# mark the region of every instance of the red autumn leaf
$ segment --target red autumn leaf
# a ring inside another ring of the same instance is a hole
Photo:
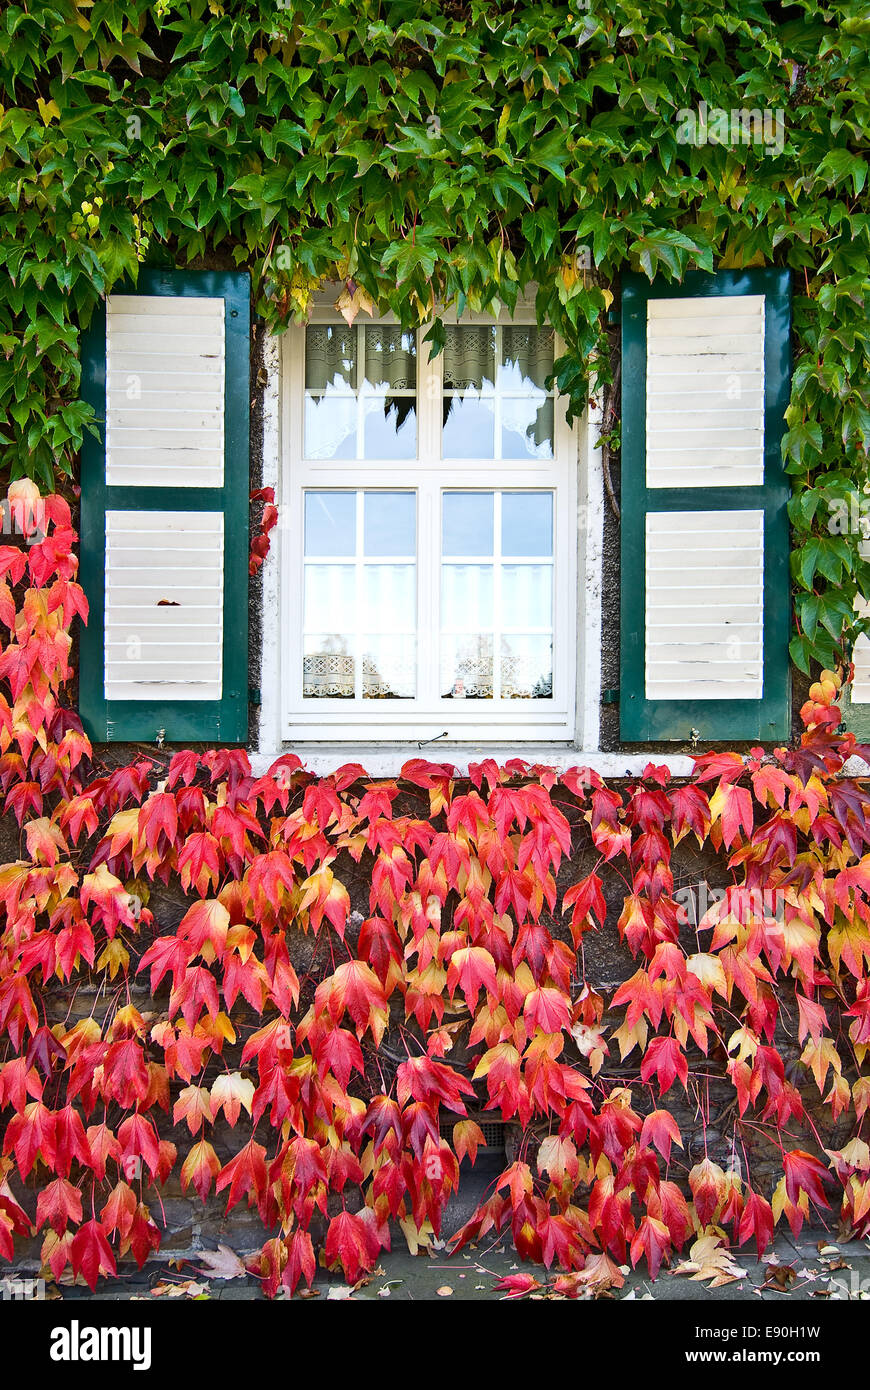
[[[159,1249],[161,1241],[161,1232],[151,1218],[149,1210],[145,1205],[140,1203],[137,1208],[128,1236],[129,1246],[139,1268],[143,1267],[151,1252]]]
[[[54,1168],[56,1160],[55,1114],[38,1101],[33,1101],[25,1107],[23,1114],[13,1115],[8,1124],[4,1140],[4,1153],[14,1152],[19,1174],[25,1179],[39,1156],[48,1168]]]
[[[646,1255],[651,1277],[655,1279],[663,1259],[671,1248],[671,1238],[669,1229],[664,1223],[656,1218],[647,1215],[644,1216],[632,1241],[630,1249],[632,1265],[636,1266],[642,1255]]]
[[[380,1045],[388,1018],[388,1004],[382,985],[370,967],[362,961],[352,960],[340,966],[329,978],[318,985],[315,995],[315,1009],[326,1011],[333,1023],[339,1023],[346,1012],[350,1014],[360,1036],[367,1028],[371,1031],[376,1047]]]
[[[563,914],[573,907],[571,928],[575,947],[577,947],[584,932],[594,926],[593,917],[597,917],[599,923],[603,925],[606,915],[606,904],[603,896],[601,879],[593,872],[568,889],[563,897]]]
[[[536,1027],[541,1029],[544,1033],[557,1033],[571,1028],[571,1013],[569,1000],[560,990],[550,987],[533,990],[526,996],[523,1013],[530,1036]]]
[[[531,1292],[540,1290],[545,1287],[530,1274],[525,1273],[503,1276],[494,1286],[495,1291],[504,1291],[506,1300],[511,1299],[515,1300],[526,1296]]]
[[[107,1235],[117,1230],[122,1240],[126,1238],[133,1224],[137,1206],[137,1199],[134,1191],[125,1181],[119,1181],[112,1190],[101,1212],[101,1224]]]
[[[123,1109],[130,1109],[145,1101],[149,1088],[149,1074],[142,1046],[135,1037],[122,1041],[113,1043],[107,1048],[103,1064],[106,1089],[109,1095],[114,1098]]]
[[[209,887],[217,888],[221,872],[221,859],[218,841],[208,832],[194,832],[188,836],[178,855],[178,870],[185,893],[193,886],[202,898],[206,898]]]
[[[671,1113],[665,1110],[655,1110],[644,1119],[640,1141],[642,1146],[655,1145],[667,1164],[670,1160],[671,1146],[673,1142],[683,1148],[679,1126]]]
[[[727,1194],[727,1181],[721,1168],[709,1159],[705,1159],[691,1169],[688,1179],[699,1223],[703,1227],[711,1223],[717,1208]]]
[[[204,1140],[201,1140],[190,1149],[181,1169],[180,1178],[182,1189],[186,1191],[187,1187],[191,1184],[204,1204],[213,1182],[221,1170],[221,1164],[211,1144]]]
[[[447,989],[452,999],[459,987],[462,992],[471,1011],[475,1011],[481,987],[491,994],[497,993],[495,963],[489,951],[482,947],[470,946],[454,951],[450,958],[447,977]]]
[[[292,1295],[301,1279],[305,1279],[306,1285],[310,1288],[316,1272],[316,1262],[311,1237],[307,1231],[296,1229],[287,1241],[287,1262],[280,1282],[287,1287]]]
[[[326,1238],[325,1253],[328,1264],[340,1263],[348,1282],[354,1285],[362,1273],[369,1273],[373,1268],[381,1247],[374,1224],[374,1213],[369,1207],[356,1214],[344,1211],[331,1219]]]
[[[754,1235],[759,1259],[773,1240],[774,1226],[773,1213],[770,1204],[764,1198],[747,1188],[744,1198],[744,1204],[738,1231],[738,1245],[742,1245],[749,1237]]]
[[[754,813],[751,793],[748,788],[739,787],[733,783],[720,783],[710,800],[710,812],[713,822],[711,837],[716,847],[723,842],[726,848],[731,848],[742,832],[748,837],[752,834]]]
[[[474,1165],[478,1148],[486,1143],[483,1131],[477,1123],[466,1118],[454,1124],[452,1134],[454,1149],[460,1160],[468,1156]]]
[[[135,1160],[141,1158],[153,1176],[157,1171],[160,1155],[158,1136],[152,1123],[147,1117],[136,1113],[122,1122],[117,1133],[122,1158]]]
[[[243,1196],[247,1195],[250,1203],[252,1198],[259,1198],[265,1190],[267,1183],[267,1174],[265,1162],[265,1148],[251,1140],[236,1156],[223,1166],[217,1180],[216,1191],[219,1192],[229,1185],[230,1189],[228,1198],[227,1213],[231,1210]]]
[[[170,792],[150,794],[139,810],[137,826],[139,839],[143,840],[148,850],[166,852],[174,846],[178,829],[178,810],[175,796]]]
[[[40,1228],[47,1222],[60,1236],[66,1231],[68,1224],[78,1225],[82,1217],[82,1200],[80,1191],[65,1178],[56,1178],[39,1192],[37,1200],[36,1227]]]
[[[450,1066],[427,1056],[419,1056],[407,1060],[399,1066],[396,1076],[397,1086],[397,1095],[400,1105],[405,1105],[409,1099],[426,1102],[434,1099],[442,1102],[453,1112],[464,1116],[466,1112],[462,1097],[475,1095],[473,1085]]]
[[[230,924],[230,915],[225,905],[217,899],[206,899],[192,905],[185,913],[177,929],[177,935],[180,941],[186,942],[193,953],[201,953],[208,942],[218,959],[222,959],[225,951],[228,931]]]
[[[688,1062],[676,1038],[670,1037],[655,1037],[649,1043],[641,1065],[641,1078],[648,1083],[653,1076],[657,1077],[660,1094],[664,1095],[670,1088],[674,1081],[678,1076],[685,1089],[688,1076]]]
[[[802,1191],[815,1203],[826,1208],[830,1206],[822,1185],[823,1180],[828,1176],[827,1171],[818,1159],[805,1151],[795,1150],[783,1154],[783,1166],[785,1177],[786,1192],[791,1202],[797,1205]]]
[[[95,1291],[100,1273],[113,1276],[117,1273],[115,1259],[102,1226],[98,1221],[92,1220],[81,1227],[73,1239],[71,1249],[71,1262],[74,1274],[82,1274],[91,1290]]]
[[[150,982],[152,995],[156,991],[165,974],[171,970],[173,977],[173,988],[177,990],[184,977],[185,971],[195,952],[190,943],[182,941],[176,936],[163,936],[156,939],[142,957],[138,967],[139,973],[150,966],[151,970]]]

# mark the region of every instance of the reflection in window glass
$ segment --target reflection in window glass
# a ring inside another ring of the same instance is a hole
[[[417,636],[416,494],[410,491],[344,490],[312,490],[305,492],[304,529],[305,541],[303,599],[303,698],[308,699],[406,699],[415,697]]]
[[[446,699],[551,699],[553,694],[553,595],[554,539],[553,493],[549,491],[519,491],[465,492],[453,490],[442,493],[442,539],[440,693]]]
[[[554,331],[530,326],[451,326],[446,329],[443,377],[442,458],[549,459],[553,457],[554,425],[553,396],[545,384],[552,372],[554,357]]]
[[[307,459],[411,459],[417,455],[417,369],[415,336],[394,326],[332,325],[310,325],[306,330],[305,373],[304,452]]]

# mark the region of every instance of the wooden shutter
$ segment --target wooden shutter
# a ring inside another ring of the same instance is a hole
[[[622,446],[621,733],[624,740],[769,740],[787,737],[790,730],[787,482],[780,454],[790,377],[790,299],[788,271],[774,270],[687,274],[682,285],[651,284],[640,276],[625,276],[622,303]]]
[[[108,296],[105,307],[83,338],[83,395],[93,406],[101,425],[100,439],[89,438],[83,450],[81,512],[82,581],[90,603],[89,623],[82,631],[80,662],[80,714],[94,741],[167,741],[244,742],[247,736],[247,665],[250,294],[246,273],[142,271],[136,288]]]

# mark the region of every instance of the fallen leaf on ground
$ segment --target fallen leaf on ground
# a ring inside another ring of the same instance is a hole
[[[526,1273],[512,1275],[504,1276],[494,1287],[496,1291],[504,1291],[505,1299],[517,1299],[544,1288],[533,1275]],[[477,1285],[476,1288],[483,1288],[485,1285]]]
[[[706,1235],[698,1238],[690,1248],[689,1259],[683,1262],[674,1269],[674,1274],[687,1276],[694,1281],[709,1281],[708,1288],[716,1288],[736,1281],[744,1276],[744,1271],[734,1260],[719,1238],[712,1235]]]
[[[790,1286],[797,1280],[797,1272],[793,1266],[785,1265],[769,1264],[767,1278],[760,1288],[783,1293],[790,1292]]]
[[[197,1272],[210,1278],[233,1279],[245,1275],[246,1271],[244,1264],[234,1251],[224,1244],[219,1244],[216,1251],[203,1250],[199,1255],[202,1265],[197,1268]]]

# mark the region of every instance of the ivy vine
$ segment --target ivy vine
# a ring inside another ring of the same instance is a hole
[[[795,370],[784,452],[793,483],[794,662],[834,666],[866,623],[854,621],[855,594],[870,596],[870,565],[860,554],[865,516],[870,517],[867,289],[870,237],[866,199],[870,18],[862,3],[663,0],[517,4],[490,0],[225,0],[33,0],[6,5],[0,18],[0,250],[9,278],[0,302],[0,463],[5,478],[28,475],[50,488],[71,477],[90,411],[79,398],[78,336],[101,296],[143,264],[231,265],[251,268],[258,310],[273,329],[306,312],[313,288],[327,278],[346,282],[343,305],[350,316],[370,300],[393,311],[407,328],[424,322],[437,349],[444,306],[496,309],[535,283],[539,316],[552,322],[568,344],[555,375],[575,414],[586,404],[591,376],[606,388],[612,375],[605,334],[624,268],[679,281],[687,270],[777,264],[795,272]],[[739,113],[768,119],[775,139],[745,138]],[[705,141],[685,142],[686,120],[709,119]],[[731,114],[730,138],[716,135],[716,113]]]

